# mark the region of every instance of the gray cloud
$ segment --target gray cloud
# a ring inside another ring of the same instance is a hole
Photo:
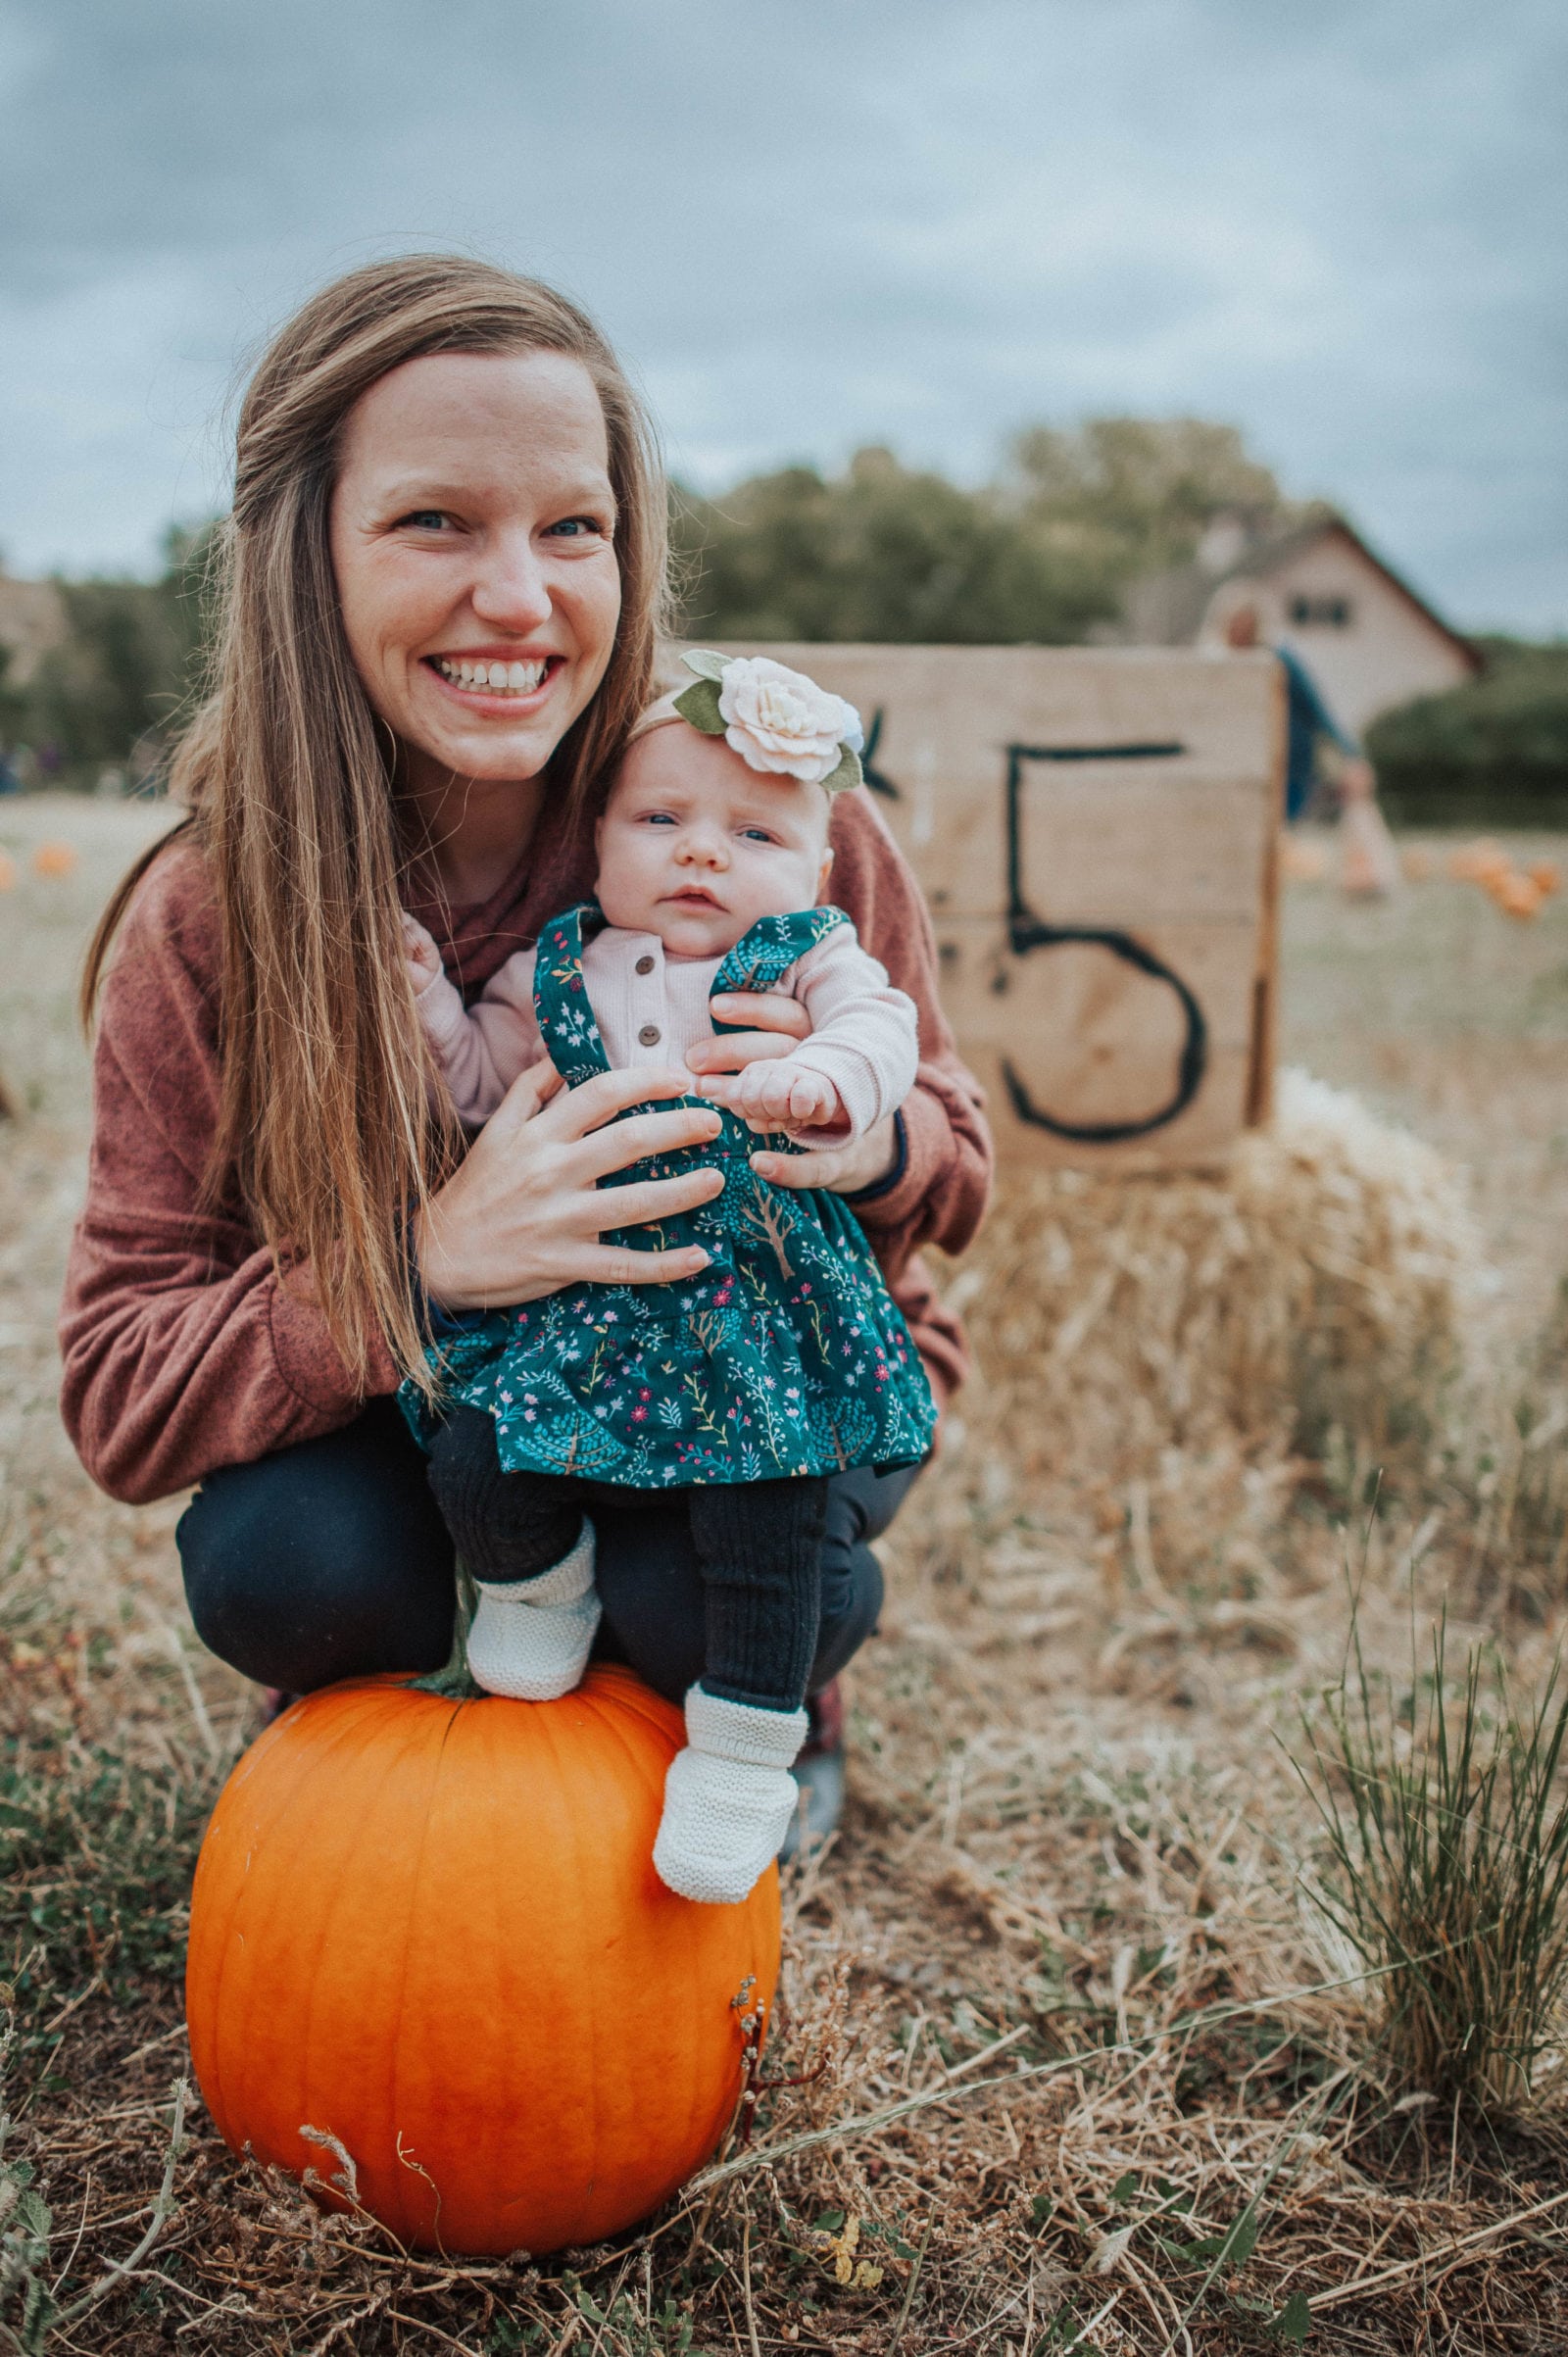
[[[701,481],[797,455],[831,461],[867,437],[978,476],[1016,423],[1102,408],[1233,417],[1296,489],[1333,495],[1462,622],[1568,625],[1564,428],[1564,33],[1557,0],[1320,0],[1312,9],[1255,0],[581,0],[568,12],[524,0],[271,0],[265,11],[199,0],[0,0],[1,216],[0,539],[15,565],[145,563],[161,525],[221,497],[222,450],[212,422],[242,357],[306,289],[372,253],[436,242],[480,249],[562,282],[599,313],[648,385],[678,463]]]

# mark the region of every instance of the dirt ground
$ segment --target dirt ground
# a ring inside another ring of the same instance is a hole
[[[197,2102],[172,2177],[173,2210],[144,2264],[53,2345],[101,2352],[663,2351],[1231,2350],[1519,2351],[1568,2348],[1568,2151],[1549,2056],[1525,2112],[1481,2126],[1388,2082],[1375,2041],[1376,1995],[1300,1890],[1317,1824],[1291,1761],[1302,1704],[1344,1658],[1348,1563],[1368,1649],[1397,1677],[1440,1601],[1459,1644],[1494,1635],[1528,1688],[1555,1647],[1568,1570],[1551,1515],[1498,1523],[1495,1467],[1539,1433],[1560,1453],[1568,1155],[1568,900],[1518,925],[1441,870],[1386,907],[1349,907],[1328,882],[1291,885],[1284,919],[1283,1056],[1431,1142],[1462,1173],[1484,1247],[1476,1293],[1481,1362],[1465,1449],[1418,1453],[1385,1480],[1353,1431],[1314,1461],[1288,1447],[1155,1461],[1126,1480],[1090,1461],[1022,1464],[987,1411],[986,1351],[947,1451],[888,1543],[889,1609],[851,1677],[851,1802],[842,1836],[786,1882],[787,1966],[774,2056],[818,2077],[769,2099],[756,2143],[709,2192],[612,2246],[540,2266],[413,2262],[223,2152]],[[0,1124],[0,1633],[6,1651],[0,1830],[9,1844],[0,1963],[14,2016],[10,2144],[53,2208],[45,2279],[65,2304],[136,2243],[163,2175],[171,2082],[185,2063],[178,1980],[189,1867],[217,1784],[256,1727],[256,1694],[203,1652],[184,1619],[172,1540],[180,1500],[129,1511],[91,1490],[58,1426],[53,1324],[64,1252],[83,1188],[88,1098],[71,998],[84,937],[113,878],[167,815],[143,806],[41,798],[0,803],[0,846],[18,872],[0,902],[0,1069],[20,1116]],[[1256,1570],[1210,1575],[1196,1530],[1243,1529]],[[68,875],[34,873],[36,847],[58,841],[78,854]],[[0,2296],[10,2345],[29,2347],[19,2294]],[[1521,858],[1564,855],[1563,841],[1508,839]]]

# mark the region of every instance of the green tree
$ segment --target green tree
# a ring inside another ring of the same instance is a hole
[[[1556,825],[1568,818],[1568,642],[1536,645],[1502,637],[1480,641],[1487,660],[1482,676],[1446,694],[1423,698],[1379,716],[1367,733],[1367,752],[1378,772],[1380,794],[1392,815],[1407,823]]]
[[[968,491],[934,473],[906,469],[886,450],[858,452],[844,474],[830,479],[804,466],[753,478],[713,501],[677,491],[671,523],[684,580],[686,626],[691,633],[758,639],[953,643],[1067,643],[1115,611],[1114,597],[1074,553],[1054,547],[989,490]]]
[[[164,736],[182,713],[200,680],[208,620],[204,584],[211,542],[211,526],[196,531],[175,527],[165,537],[165,571],[155,583],[110,577],[59,584],[69,623],[65,641],[45,655],[24,690],[18,694],[17,733],[37,746],[56,745],[67,773],[128,761],[135,747]]]
[[[1287,522],[1303,513],[1286,500],[1271,469],[1250,456],[1238,428],[1191,417],[1160,419],[1108,417],[1088,419],[1073,429],[1035,425],[1017,436],[1010,450],[1010,487],[1023,515],[1053,545],[1072,551],[1117,588],[1135,575],[1191,562],[1207,525],[1232,511],[1265,525]]]

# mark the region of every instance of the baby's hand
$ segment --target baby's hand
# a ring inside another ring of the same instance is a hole
[[[757,1129],[845,1129],[849,1121],[838,1090],[823,1075],[792,1065],[786,1058],[755,1061],[734,1076],[712,1076],[705,1086],[705,1093],[727,1105]]]
[[[406,964],[416,995],[433,982],[443,973],[442,959],[436,944],[429,932],[407,912],[402,912],[402,924]]]

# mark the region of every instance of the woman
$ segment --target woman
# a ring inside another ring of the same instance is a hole
[[[635,399],[611,350],[580,311],[539,284],[462,258],[418,257],[368,267],[322,290],[275,338],[241,410],[215,690],[179,751],[172,783],[191,813],[121,887],[89,958],[88,1007],[120,920],[124,929],[102,995],[88,1200],[73,1245],[63,1317],[63,1415],[88,1472],[114,1496],[137,1502],[200,1484],[177,1534],[190,1608],[207,1645],[250,1677],[292,1692],[373,1670],[427,1670],[446,1657],[454,1613],[451,1547],[391,1395],[404,1372],[421,1373],[428,1315],[536,1300],[581,1279],[659,1284],[691,1273],[691,1253],[612,1250],[599,1235],[693,1208],[721,1184],[710,1171],[601,1192],[600,1178],[716,1134],[717,1115],[692,1105],[614,1121],[630,1105],[680,1096],[690,1075],[612,1071],[569,1093],[528,1071],[466,1153],[422,1049],[403,954],[401,908],[427,927],[467,998],[591,884],[596,795],[650,696],[665,592],[664,489]],[[847,1149],[756,1162],[776,1184],[829,1186],[854,1202],[942,1395],[964,1371],[961,1339],[912,1254],[926,1241],[961,1250],[983,1208],[990,1155],[977,1099],[937,1006],[931,935],[917,890],[864,793],[840,795],[833,832],[835,898],[920,1010],[923,1065],[905,1112]],[[674,1697],[702,1659],[702,1596],[681,1512],[640,1496],[600,1526],[602,1646]],[[842,1475],[832,1486],[816,1692],[874,1626],[881,1581],[866,1541],[887,1525],[911,1476]],[[750,995],[714,1006],[745,1028],[692,1052],[705,1072],[786,1053],[807,1019],[793,1000]]]

